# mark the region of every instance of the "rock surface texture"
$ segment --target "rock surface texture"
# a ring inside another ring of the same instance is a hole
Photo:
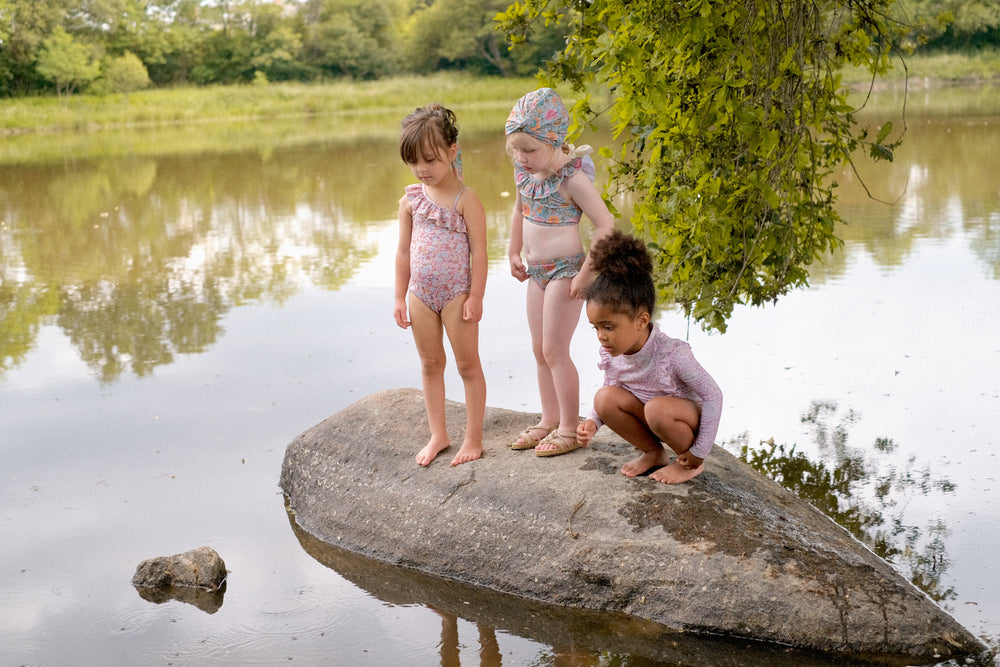
[[[180,587],[191,587],[214,591],[219,590],[225,583],[227,576],[225,563],[215,550],[206,545],[193,550],[170,556],[148,559],[139,564],[133,576],[132,583],[135,587],[155,588]]]
[[[422,394],[409,388],[374,393],[308,430],[287,446],[280,482],[299,526],[322,542],[392,564],[414,568],[425,573],[557,605],[623,613],[681,631],[757,639],[887,662],[929,663],[984,652],[987,647],[936,604],[823,514],[718,447],[707,458],[705,472],[687,484],[670,487],[645,477],[627,479],[618,471],[635,450],[605,428],[589,447],[560,457],[542,458],[506,447],[524,427],[536,423],[538,415],[489,407],[484,428],[485,458],[453,468],[449,451],[423,469],[413,459],[428,437]],[[454,452],[460,442],[465,406],[450,401],[447,410]]]

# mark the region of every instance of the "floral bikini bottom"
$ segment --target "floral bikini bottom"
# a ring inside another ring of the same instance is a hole
[[[549,282],[563,278],[570,278],[577,275],[586,257],[584,251],[575,255],[556,258],[545,262],[535,263],[528,263],[527,272],[530,277],[544,290]]]

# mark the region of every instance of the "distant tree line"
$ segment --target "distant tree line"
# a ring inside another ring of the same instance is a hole
[[[503,34],[494,29],[494,17],[509,6],[511,0],[0,0],[0,96],[78,92],[86,90],[127,92],[146,86],[228,84],[257,81],[319,81],[334,78],[372,79],[394,74],[421,73],[450,69],[502,76],[534,73],[545,60],[563,46],[563,28],[554,23],[538,34],[526,48],[510,53]]]
[[[531,74],[564,47],[569,17],[543,17],[544,28],[534,30],[530,40],[511,52],[504,35],[496,30],[495,16],[512,4],[512,0],[0,0],[0,96],[80,92],[128,92],[148,86],[227,84],[256,81],[318,81],[334,78],[372,79],[389,75],[453,69],[500,76]],[[894,17],[913,27],[908,38],[911,46],[922,49],[1000,48],[1000,4],[994,0],[897,0]],[[580,0],[573,11],[587,11],[589,2]]]

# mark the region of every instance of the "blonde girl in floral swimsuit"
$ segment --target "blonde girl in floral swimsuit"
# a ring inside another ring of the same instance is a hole
[[[399,154],[420,182],[407,186],[399,204],[399,241],[396,254],[394,319],[400,328],[411,328],[421,363],[423,389],[431,438],[416,456],[417,463],[425,467],[450,445],[445,420],[445,393],[444,372],[446,361],[442,332],[447,333],[465,389],[467,420],[462,447],[451,462],[453,466],[480,458],[483,452],[482,433],[486,399],[486,386],[478,349],[478,336],[487,271],[485,211],[476,193],[463,184],[455,114],[437,103],[417,109],[403,120]]]
[[[530,279],[527,289],[527,315],[535,359],[542,412],[540,423],[525,429],[510,446],[514,449],[534,449],[538,456],[551,456],[566,453],[584,445],[575,435],[579,417],[579,375],[570,355],[570,342],[578,324],[583,302],[583,291],[593,278],[580,235],[580,219],[583,214],[594,224],[593,242],[613,231],[614,220],[594,184],[593,162],[586,154],[590,147],[575,148],[565,142],[570,118],[561,98],[551,88],[541,88],[519,99],[506,123],[507,148],[515,163],[516,194],[508,256],[512,275],[523,282]]]

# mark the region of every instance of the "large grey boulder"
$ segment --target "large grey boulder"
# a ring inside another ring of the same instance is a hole
[[[604,428],[589,448],[551,459],[507,449],[507,443],[539,416],[489,407],[484,428],[485,458],[451,469],[447,452],[425,469],[413,460],[428,438],[422,393],[412,389],[395,389],[372,394],[310,429],[288,444],[280,481],[297,524],[324,543],[388,563],[550,604],[628,614],[675,630],[755,639],[871,659],[928,663],[984,652],[986,647],[930,599],[823,514],[718,447],[710,455],[703,474],[686,484],[671,487],[644,477],[628,480],[617,471],[633,448]],[[465,407],[450,401],[447,408],[453,443],[460,443]]]

